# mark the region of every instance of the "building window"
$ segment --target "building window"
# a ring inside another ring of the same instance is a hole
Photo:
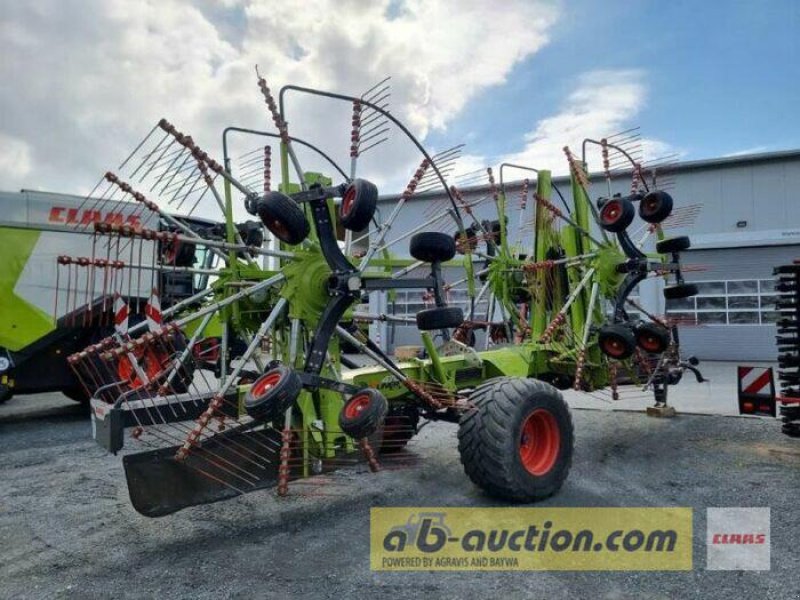
[[[779,315],[775,308],[775,303],[779,295],[774,289],[774,279],[749,280],[705,281],[692,282],[698,286],[698,295],[691,298],[667,301],[667,314],[680,322],[688,324],[715,325],[768,325],[778,321]]]
[[[432,297],[426,303],[425,298],[425,292],[421,290],[399,290],[394,293],[394,300],[388,299],[388,312],[397,316],[409,317],[413,318],[421,310],[435,307]],[[469,313],[470,303],[467,289],[456,288],[447,292],[446,300],[448,306],[461,307],[466,317]],[[476,307],[476,316],[479,320],[484,318],[488,305],[487,298],[485,294],[481,301]]]

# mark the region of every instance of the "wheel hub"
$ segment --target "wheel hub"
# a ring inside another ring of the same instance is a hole
[[[520,457],[523,465],[528,472],[535,476],[541,476],[547,474],[553,467],[556,462],[560,447],[560,433],[557,422],[552,413],[544,409],[536,409],[528,415],[523,424],[519,444]]]

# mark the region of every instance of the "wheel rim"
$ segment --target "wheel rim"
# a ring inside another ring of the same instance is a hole
[[[276,219],[272,219],[269,229],[276,235],[284,240],[289,238],[289,233],[287,228],[282,221]]]
[[[347,189],[342,202],[341,211],[342,216],[346,216],[350,214],[355,200],[356,195],[356,191],[354,186],[352,186]]]
[[[603,343],[603,348],[606,354],[614,357],[618,357],[624,355],[626,350],[626,345],[620,339],[614,338],[607,338]]]
[[[269,373],[262,377],[253,384],[251,392],[253,396],[260,397],[276,386],[281,379],[281,373]]]
[[[660,201],[656,198],[651,198],[646,200],[642,200],[642,213],[646,216],[650,216],[655,214],[658,210],[660,206]]]
[[[178,251],[177,242],[172,242],[167,244],[163,252],[162,261],[168,264],[173,264],[177,257]]]
[[[662,345],[658,337],[654,335],[650,334],[645,334],[640,337],[640,344],[643,349],[649,352],[656,353],[660,352],[662,349]]]
[[[619,219],[622,213],[622,206],[620,202],[616,201],[610,201],[602,208],[601,213],[602,221],[606,224],[613,224]]]
[[[364,395],[352,397],[345,407],[344,414],[347,419],[355,419],[370,405],[370,396]]]
[[[142,354],[136,353],[137,362],[143,365],[142,368],[149,381],[153,381],[161,374],[163,367],[170,358],[165,353],[149,348]],[[117,374],[121,381],[126,381],[134,389],[141,387],[143,383],[138,373],[127,356],[123,355],[120,359],[117,365]]]
[[[556,462],[560,448],[561,436],[557,421],[552,413],[544,409],[536,409],[531,412],[523,423],[519,445],[520,458],[525,469],[534,476],[542,476],[551,471]]]

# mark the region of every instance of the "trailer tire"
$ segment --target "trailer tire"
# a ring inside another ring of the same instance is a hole
[[[62,390],[62,392],[67,398],[83,405],[88,405],[90,398],[81,386],[77,386],[68,388]],[[0,403],[2,403],[1,399]]]
[[[419,330],[426,331],[455,328],[462,324],[464,320],[463,310],[458,307],[438,307],[419,311],[416,315],[417,326]]]
[[[668,254],[688,250],[691,246],[690,238],[687,236],[678,236],[680,237],[666,238],[657,242],[656,245],[656,252],[663,254]]]
[[[244,406],[248,415],[257,420],[265,422],[272,422],[282,417],[302,391],[302,383],[298,374],[288,367],[281,365],[267,371],[256,380],[245,395]]]
[[[419,410],[415,407],[411,405],[395,405],[390,408],[384,420],[383,434],[380,447],[381,453],[386,454],[401,452],[417,432],[419,417]]]
[[[386,417],[388,410],[388,402],[382,394],[373,388],[365,388],[357,392],[346,401],[339,415],[339,424],[342,432],[355,439],[367,438],[377,432]]]
[[[186,393],[192,385],[196,368],[194,357],[190,355],[187,361],[179,368],[172,381],[168,389],[168,393],[173,394],[177,394]],[[187,347],[187,342],[186,338],[182,332],[176,331],[174,335],[172,348],[173,352],[168,357],[170,361],[177,359]],[[166,377],[163,382],[166,383]]]
[[[478,243],[477,235],[475,229],[470,226],[463,230],[459,230],[453,234],[453,238],[456,248],[457,253],[462,255],[477,249]]]
[[[634,333],[637,346],[646,352],[653,354],[662,354],[669,347],[671,340],[669,330],[662,326],[655,323],[646,322],[636,327]]]
[[[376,210],[378,198],[378,189],[373,183],[363,179],[354,179],[346,189],[340,206],[339,215],[342,226],[349,230],[357,232],[367,228]]]
[[[4,403],[13,397],[13,390],[6,385],[0,384],[0,404]]]
[[[456,244],[454,238],[446,234],[439,232],[420,232],[412,237],[409,246],[409,251],[412,257],[419,261],[431,263],[451,260],[456,255]]]
[[[660,190],[647,193],[640,201],[638,212],[641,219],[649,223],[660,223],[671,215],[673,208],[673,199],[669,194]]]
[[[562,396],[553,386],[538,380],[513,377],[500,377],[481,385],[469,397],[475,408],[464,414],[459,423],[458,446],[462,464],[468,477],[489,495],[518,502],[532,502],[552,496],[562,487],[571,467],[574,443],[574,429],[569,409]]]
[[[266,194],[256,202],[257,213],[267,229],[282,241],[290,245],[296,245],[303,241],[310,234],[310,225],[301,207],[290,197],[282,193],[273,191]]]
[[[603,204],[600,210],[599,219],[599,223],[602,228],[610,232],[617,233],[623,232],[633,221],[636,211],[631,201],[626,198],[611,198]]]
[[[695,284],[687,283],[682,284],[678,284],[670,286],[666,286],[663,291],[664,297],[667,299],[682,299],[692,297],[698,294],[699,290]]]
[[[628,358],[634,353],[636,346],[636,340],[633,332],[628,326],[618,323],[613,323],[602,326],[599,331],[598,338],[598,342],[601,352],[613,359],[618,360],[623,360]]]

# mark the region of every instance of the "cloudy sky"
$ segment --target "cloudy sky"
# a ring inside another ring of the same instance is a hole
[[[392,110],[435,151],[465,141],[467,154],[461,169],[508,160],[564,172],[561,146],[641,125],[649,156],[673,151],[688,159],[800,147],[800,3],[793,0],[739,2],[542,0],[302,0],[0,0],[0,190],[27,188],[85,194],[105,170],[115,167],[159,118],[165,116],[214,155],[221,156],[220,131],[229,124],[268,130],[270,122],[256,85],[255,64],[273,88],[290,83],[357,95],[386,76],[392,76]],[[347,159],[349,114],[330,103],[292,97],[289,110],[290,132],[318,143],[337,158]],[[417,159],[396,135],[362,165],[389,191],[396,191]]]

